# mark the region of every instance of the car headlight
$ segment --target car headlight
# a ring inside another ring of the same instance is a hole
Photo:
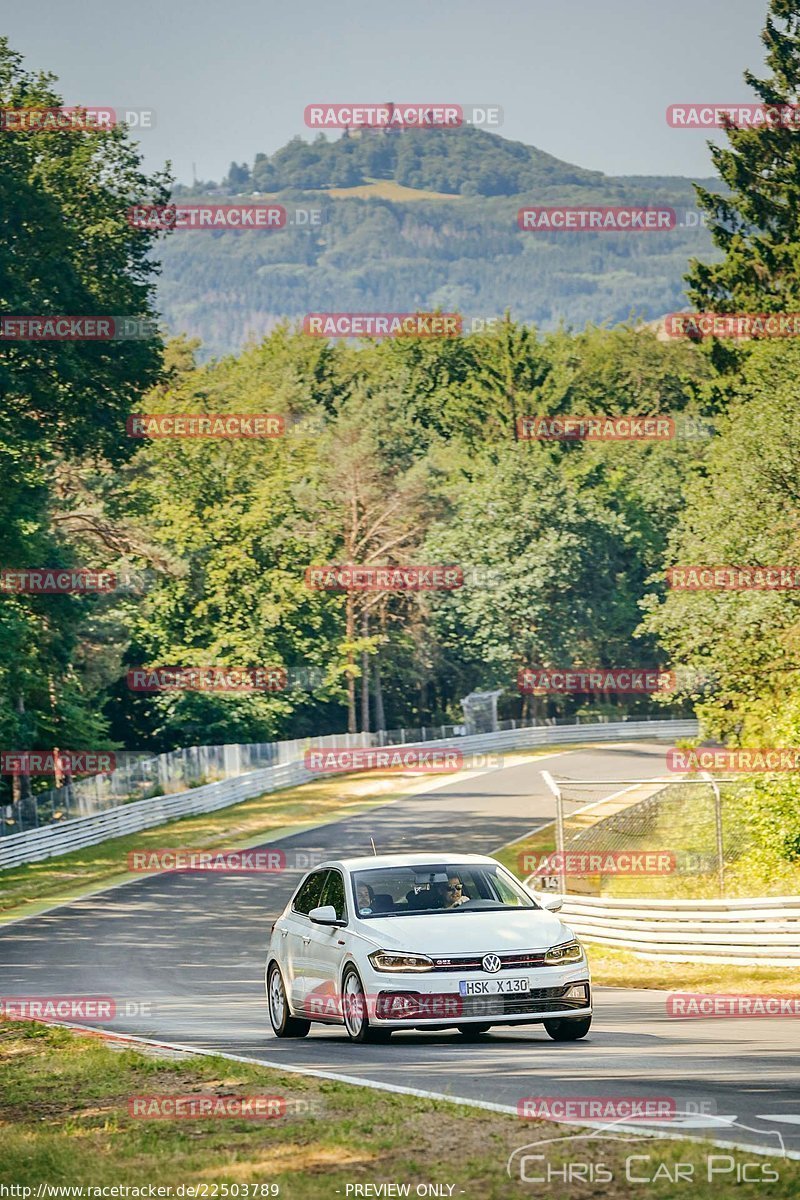
[[[550,948],[545,954],[545,964],[552,965],[581,961],[583,957],[583,951],[580,942],[576,939],[574,939]]]
[[[370,961],[376,970],[390,972],[421,972],[433,970],[433,961],[430,957],[423,955],[384,951],[374,951],[368,956]]]

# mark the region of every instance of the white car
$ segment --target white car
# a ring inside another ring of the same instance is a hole
[[[412,854],[345,859],[322,864],[306,875],[273,927],[264,975],[271,1023],[277,1037],[304,1037],[313,1021],[342,1026],[355,1042],[386,1040],[393,1030],[458,1028],[465,1037],[478,1037],[492,1026],[542,1022],[553,1040],[571,1041],[586,1035],[592,1022],[590,975],[585,953],[572,932],[553,912],[562,906],[557,898],[538,900],[493,858],[475,855]]]

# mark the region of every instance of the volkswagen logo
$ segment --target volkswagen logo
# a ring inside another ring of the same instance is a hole
[[[496,973],[500,971],[502,964],[498,954],[491,953],[484,956],[482,960],[482,969],[488,973]]]

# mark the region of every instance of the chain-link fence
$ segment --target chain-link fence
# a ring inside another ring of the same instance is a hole
[[[755,817],[753,785],[745,780],[716,779],[706,774],[702,778],[637,781],[584,781],[546,777],[556,798],[555,855],[543,858],[537,869],[544,886],[579,895],[662,899],[781,895],[800,893],[800,862],[765,857],[762,835]]]

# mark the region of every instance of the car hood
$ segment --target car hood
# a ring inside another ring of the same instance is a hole
[[[574,936],[558,917],[548,911],[531,909],[506,911],[470,911],[383,917],[361,922],[361,932],[382,949],[401,949],[435,956],[481,954],[492,952],[507,953],[524,950],[544,950]]]

